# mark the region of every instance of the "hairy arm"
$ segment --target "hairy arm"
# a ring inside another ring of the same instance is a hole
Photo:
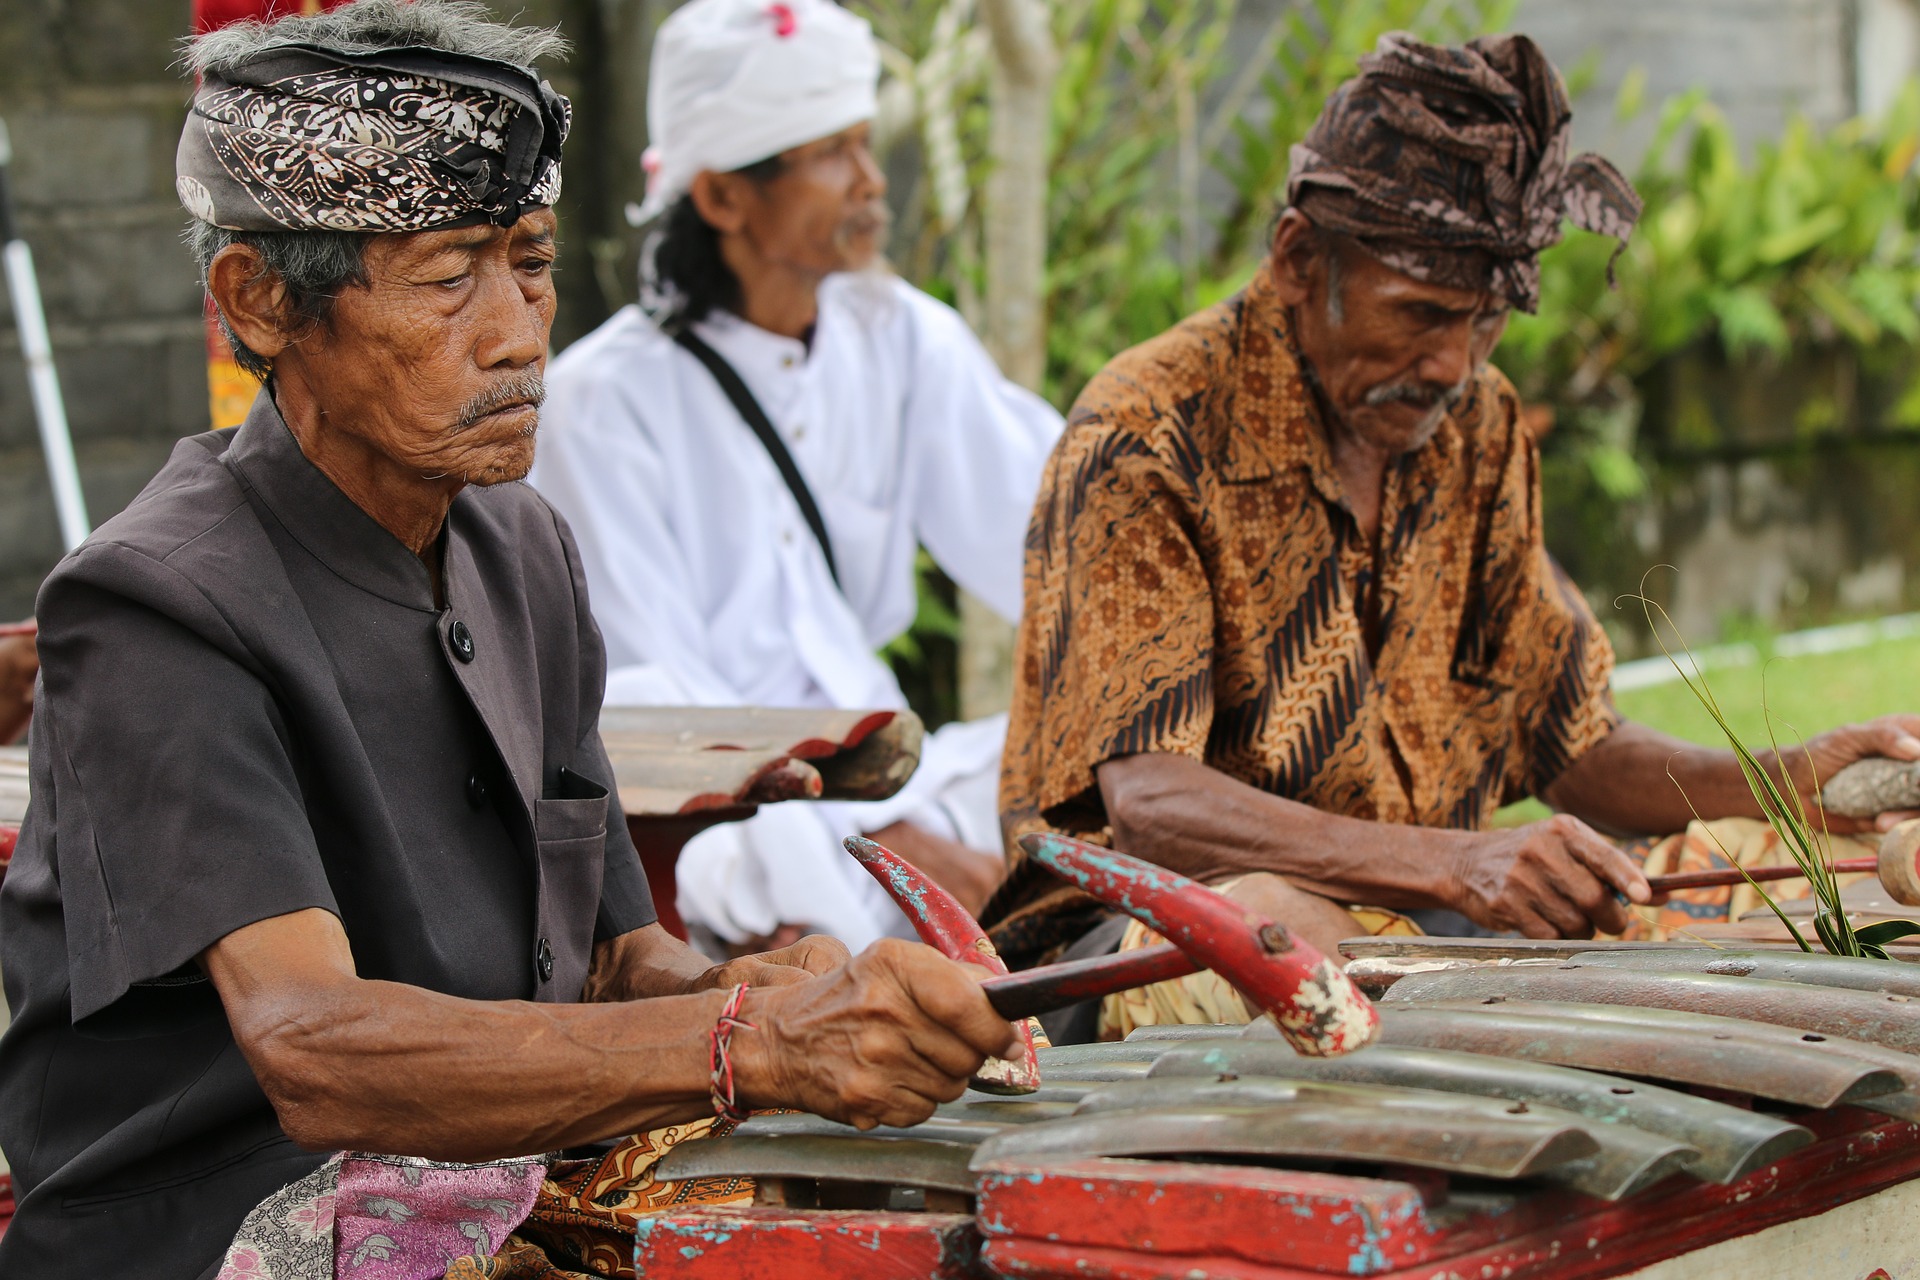
[[[1578,820],[1562,817],[1509,831],[1467,832],[1372,822],[1328,813],[1263,792],[1183,755],[1147,754],[1109,760],[1098,768],[1098,779],[1116,847],[1204,881],[1254,871],[1280,873],[1293,886],[1332,900],[1397,908],[1450,907],[1485,925],[1538,937],[1588,936],[1596,929],[1617,933],[1628,921],[1614,890],[1642,903],[1651,897],[1645,879],[1629,859]]]
[[[726,997],[721,989],[673,993],[704,984],[674,948],[630,934],[605,944],[600,1002],[577,1005],[474,1001],[357,976],[345,931],[331,912],[310,909],[257,922],[225,936],[201,955],[241,1048],[291,1138],[312,1150],[360,1149],[466,1162],[545,1151],[708,1115],[709,1035]],[[993,1012],[966,969],[921,946],[884,942],[816,981],[794,980],[750,992],[741,1015],[757,1029],[733,1040],[738,1097],[750,1107],[795,1106],[860,1125],[914,1123],[964,1090],[966,1078],[986,1055],[1011,1050],[1013,1029]],[[666,958],[658,972],[644,971],[649,950]],[[752,957],[736,973],[780,966]],[[723,968],[703,982],[730,987]]]
[[[1621,834],[1658,834],[1682,830],[1692,818],[1757,817],[1763,816],[1732,750],[1699,747],[1635,722],[1626,722],[1570,765],[1541,797],[1554,807]],[[1808,805],[1811,817],[1814,792],[1845,765],[1870,756],[1920,760],[1920,716],[1894,715],[1816,735],[1802,747],[1756,753],[1756,759],[1778,783],[1788,779]],[[1829,814],[1827,827],[1836,834],[1887,829],[1912,813],[1893,813],[1859,821]]]

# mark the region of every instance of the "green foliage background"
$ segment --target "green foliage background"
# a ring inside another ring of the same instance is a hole
[[[1909,87],[1883,116],[1820,130],[1801,120],[1743,154],[1724,115],[1698,92],[1648,105],[1640,74],[1627,77],[1614,108],[1620,121],[1656,112],[1653,141],[1632,175],[1648,206],[1640,227],[1616,262],[1612,240],[1576,232],[1543,256],[1540,314],[1515,315],[1495,359],[1529,403],[1551,409],[1554,428],[1543,444],[1547,505],[1562,552],[1622,542],[1623,513],[1655,497],[1648,481],[1660,458],[1782,442],[1778,428],[1750,422],[1729,388],[1755,388],[1765,416],[1785,418],[1788,446],[1845,435],[1920,433],[1920,176],[1920,88]],[[1287,174],[1289,150],[1383,32],[1400,29],[1445,42],[1507,27],[1515,0],[1301,0],[1260,24],[1237,0],[1057,0],[1049,6],[1061,61],[1048,128],[1051,142],[1045,394],[1062,409],[1112,356],[1241,287],[1259,262]],[[967,310],[981,289],[979,198],[988,167],[985,40],[967,0],[856,0],[908,75],[931,54],[954,70],[937,94],[922,94],[915,132],[920,155],[895,260],[910,280]],[[925,562],[922,619],[891,655],[935,722],[951,716],[952,589]],[[1673,372],[1690,361],[1721,381],[1676,395]],[[1771,403],[1771,386],[1798,366],[1789,404]]]

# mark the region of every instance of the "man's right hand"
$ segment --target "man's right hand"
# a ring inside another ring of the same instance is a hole
[[[993,1011],[978,985],[980,970],[948,960],[929,946],[884,938],[837,970],[809,982],[751,994],[740,1016],[757,1030],[735,1034],[731,1048],[740,1100],[750,1107],[796,1107],[861,1128],[913,1125],[927,1118],[938,1104],[958,1098],[985,1057],[1016,1053],[1019,1039],[1012,1025]]]
[[[1478,833],[1464,839],[1453,875],[1453,907],[1483,926],[1502,931],[1516,931],[1530,938],[1589,938],[1597,932],[1617,935],[1632,921],[1627,908],[1616,898],[1616,890],[1638,905],[1652,902],[1652,893],[1644,875],[1631,859],[1579,819],[1564,814],[1516,828]]]

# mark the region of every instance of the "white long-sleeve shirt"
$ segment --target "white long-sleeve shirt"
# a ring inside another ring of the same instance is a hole
[[[626,308],[553,361],[532,482],[567,516],[582,547],[594,610],[609,649],[608,704],[899,707],[906,701],[877,649],[909,626],[916,610],[915,549],[923,544],[950,577],[1011,620],[1019,613],[1024,532],[1042,467],[1062,424],[1047,402],[1006,380],[956,313],[895,278],[871,273],[831,278],[822,286],[812,348],[720,312],[695,331],[738,372],[786,443],[819,506],[833,546],[840,586],[773,462],[707,370],[636,308]],[[850,864],[837,838],[908,816],[976,844],[991,840],[963,815],[926,813],[944,786],[998,765],[998,735],[983,726],[958,726],[929,740],[920,772],[902,795],[882,806],[777,806],[750,822],[707,832],[689,845],[680,867],[683,911],[731,939],[793,920],[833,930],[856,946],[898,928],[891,911],[876,908],[861,872],[844,887],[794,847],[821,845],[835,872]]]

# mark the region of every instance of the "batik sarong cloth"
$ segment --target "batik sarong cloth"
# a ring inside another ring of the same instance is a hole
[[[539,1157],[464,1165],[362,1153],[337,1154],[313,1173],[267,1198],[248,1215],[227,1254],[216,1280],[586,1280],[591,1277],[634,1277],[632,1240],[638,1218],[673,1207],[751,1203],[754,1183],[743,1178],[709,1178],[662,1184],[653,1177],[658,1160],[680,1142],[707,1137],[723,1122],[704,1120],[635,1134],[598,1159],[545,1161]]]

